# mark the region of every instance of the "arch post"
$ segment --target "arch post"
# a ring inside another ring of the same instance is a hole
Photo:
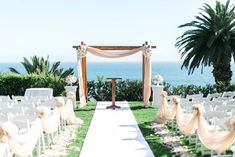
[[[87,93],[88,95],[87,90],[87,64],[86,57],[83,57],[82,60],[82,70],[81,68],[83,75],[82,74],[84,82],[83,83],[84,91],[86,99],[87,101]]]
[[[80,69],[82,73],[83,80],[83,84],[85,96],[85,97],[87,101],[87,94],[88,96],[87,87],[87,64],[86,57],[87,56],[83,57],[81,61],[82,63],[82,69]],[[81,45],[85,45],[84,42],[81,42]]]

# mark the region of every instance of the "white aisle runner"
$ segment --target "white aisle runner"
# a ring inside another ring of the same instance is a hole
[[[93,118],[86,137],[81,151],[80,157],[154,157],[152,152],[144,138],[139,128],[132,112],[129,107],[128,102],[116,102],[116,106],[117,105],[121,106],[121,109],[111,110],[113,109],[106,109],[106,106],[111,105],[111,102],[98,102]]]

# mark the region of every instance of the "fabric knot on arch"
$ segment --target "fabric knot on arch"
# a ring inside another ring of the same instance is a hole
[[[144,57],[151,57],[152,53],[152,50],[150,46],[148,45],[144,45],[142,51]]]
[[[87,46],[85,45],[80,45],[77,50],[77,56],[83,58],[81,57],[86,57],[87,51]]]

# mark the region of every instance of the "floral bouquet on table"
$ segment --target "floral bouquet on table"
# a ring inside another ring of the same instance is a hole
[[[65,79],[65,81],[68,85],[73,86],[71,85],[77,81],[77,78],[76,77],[72,75],[68,75]]]

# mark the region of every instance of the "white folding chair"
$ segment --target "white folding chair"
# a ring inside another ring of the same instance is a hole
[[[0,95],[0,101],[10,101],[11,100],[9,95]]]
[[[18,96],[12,95],[12,100],[16,100],[14,101],[19,102],[27,101],[28,100],[27,96]]]
[[[229,91],[231,92],[223,92],[222,97],[229,97],[234,98],[235,96],[235,92],[233,91]]]
[[[186,99],[191,100],[201,98],[203,98],[203,94],[201,92],[200,94],[186,95]]]
[[[218,98],[222,96],[222,93],[209,93],[207,96],[207,98],[211,100],[215,98]]]

